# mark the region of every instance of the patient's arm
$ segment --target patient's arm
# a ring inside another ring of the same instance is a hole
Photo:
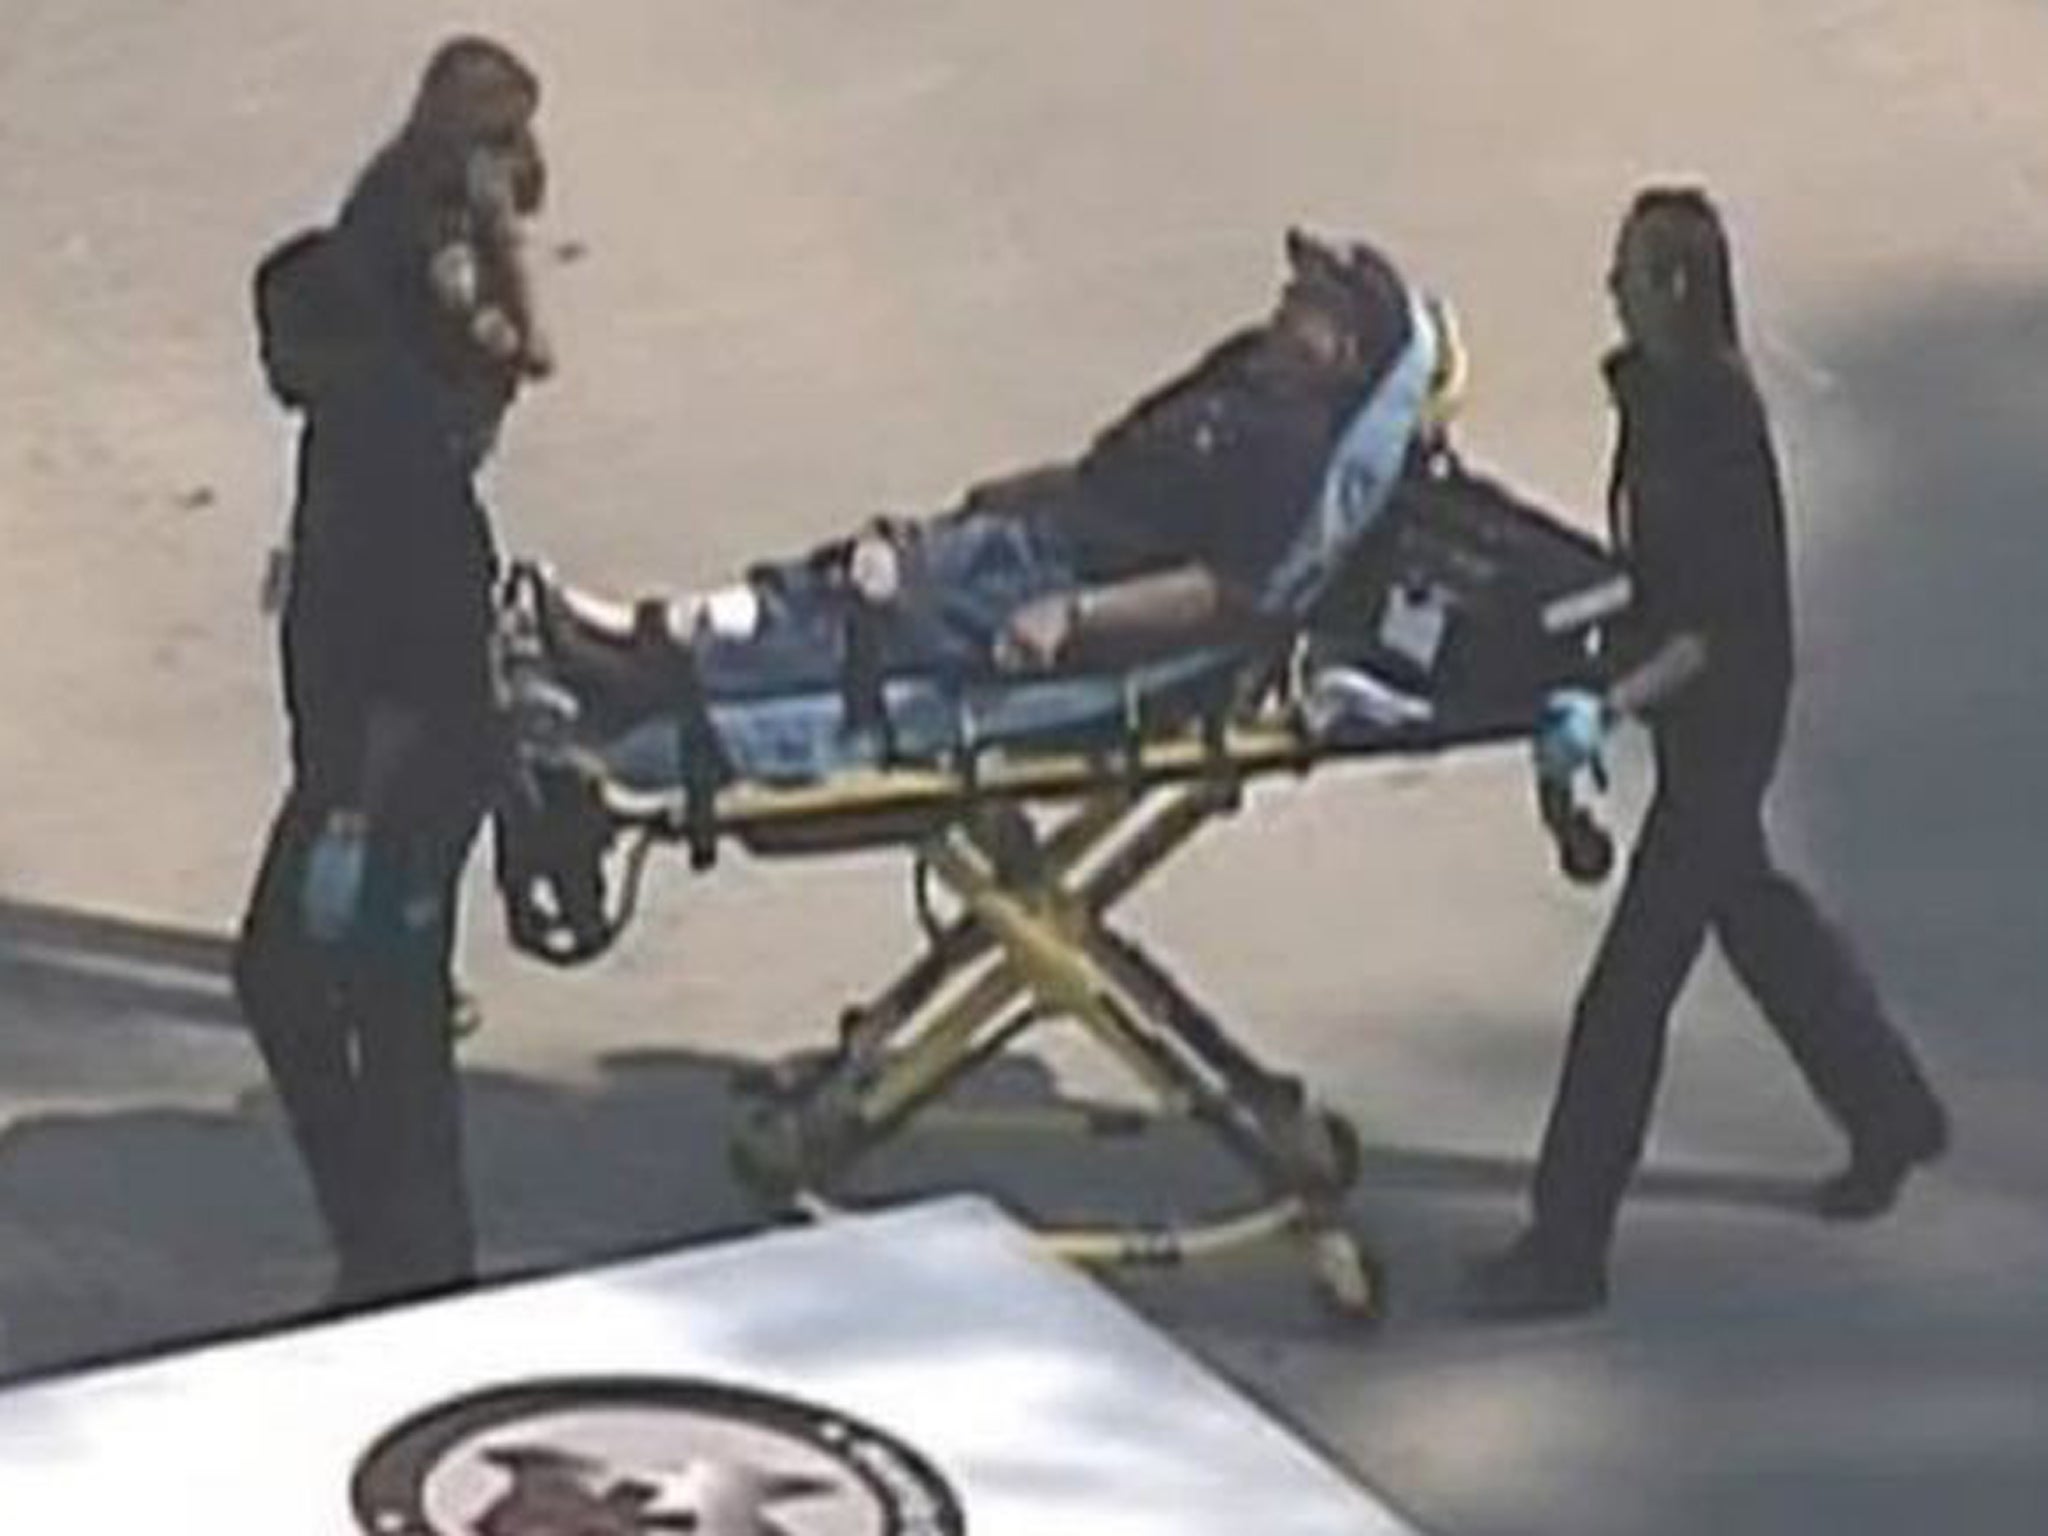
[[[1192,645],[1238,639],[1251,632],[1256,622],[1252,610],[1205,566],[1190,564],[1113,583],[1049,595],[1024,606],[1013,615],[999,643],[998,662],[1018,670],[1062,665],[1106,664]]]

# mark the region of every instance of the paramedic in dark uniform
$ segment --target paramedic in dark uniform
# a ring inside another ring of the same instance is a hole
[[[1849,1141],[1848,1166],[1815,1189],[1815,1209],[1832,1219],[1870,1218],[1890,1208],[1910,1171],[1946,1148],[1946,1118],[1857,960],[1800,887],[1774,864],[1761,810],[1784,740],[1792,667],[1792,625],[1780,479],[1763,406],[1738,345],[1729,249],[1714,205],[1696,188],[1651,188],[1640,195],[1621,229],[1610,285],[1625,340],[1605,366],[1620,425],[1610,500],[1616,546],[1637,585],[1636,623],[1606,696],[1572,692],[1551,700],[1537,746],[1551,773],[1591,761],[1614,716],[1641,712],[1652,730],[1657,785],[1618,906],[1582,991],[1534,1182],[1532,1224],[1512,1247],[1474,1269],[1469,1306],[1482,1317],[1534,1316],[1591,1310],[1606,1296],[1606,1260],[1621,1198],[1642,1151],[1674,1000],[1711,933],[1818,1100]]]
[[[236,988],[283,1104],[339,1262],[333,1304],[345,1306],[457,1287],[472,1276],[473,1242],[464,1175],[447,972],[460,875],[488,799],[494,719],[488,645],[495,552],[472,482],[481,439],[451,426],[453,406],[414,348],[403,345],[331,233],[287,241],[258,268],[256,298],[265,372],[280,402],[304,415],[282,637],[293,776],[250,900],[235,961]]]

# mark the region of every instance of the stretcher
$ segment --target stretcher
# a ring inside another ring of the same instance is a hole
[[[609,708],[604,677],[578,671],[577,603],[543,568],[517,567],[506,587],[503,650],[522,786],[513,813],[501,818],[500,875],[515,943],[543,960],[575,965],[603,953],[630,924],[641,873],[652,850],[680,843],[707,870],[727,843],[764,858],[888,848],[908,853],[924,948],[889,984],[843,1013],[831,1045],[752,1075],[734,1162],[775,1207],[815,1215],[836,1210],[860,1160],[939,1105],[965,1078],[1052,1020],[1075,1022],[1150,1093],[1160,1118],[1199,1122],[1257,1179],[1254,1206],[1194,1222],[1048,1230],[1054,1249],[1083,1261],[1166,1264],[1288,1234],[1302,1242],[1325,1298],[1347,1313],[1370,1314],[1378,1287],[1373,1263],[1343,1224],[1342,1203],[1359,1170],[1356,1134],[1295,1077],[1266,1068],[1112,917],[1112,908],[1198,835],[1238,809],[1251,789],[1344,764],[1528,742],[1548,690],[1587,679],[1597,666],[1600,629],[1628,604],[1628,585],[1595,542],[1461,462],[1448,437],[1467,366],[1448,307],[1413,295],[1405,337],[1331,461],[1322,499],[1274,581],[1277,632],[1237,646],[1208,646],[1085,675],[860,675],[857,632],[836,652],[837,682],[821,672],[791,690],[706,688],[683,667],[660,707]],[[1600,878],[1610,849],[1572,785],[1543,783],[1537,804],[1573,879]]]

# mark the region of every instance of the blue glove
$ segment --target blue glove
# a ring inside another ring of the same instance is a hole
[[[1602,696],[1581,687],[1555,691],[1546,698],[1533,741],[1538,778],[1551,782],[1567,783],[1582,769],[1598,766],[1613,714]]]
[[[300,916],[305,931],[316,943],[335,944],[345,938],[355,923],[362,898],[366,868],[367,830],[361,819],[341,814],[331,817],[311,847],[306,858],[300,892]]]

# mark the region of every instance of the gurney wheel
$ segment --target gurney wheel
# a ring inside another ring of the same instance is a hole
[[[753,1101],[765,1107],[793,1104],[833,1070],[840,1058],[837,1052],[812,1051],[795,1053],[773,1061],[743,1063],[734,1068],[728,1080],[735,1096]]]
[[[1287,1171],[1289,1188],[1324,1198],[1341,1195],[1356,1183],[1361,1169],[1362,1154],[1357,1132],[1342,1114],[1319,1106],[1309,1106],[1276,1126],[1267,1122]]]
[[[1350,1322],[1374,1321],[1380,1315],[1381,1281],[1377,1266],[1369,1260],[1355,1238],[1340,1228],[1332,1226],[1311,1231],[1308,1238],[1319,1294],[1327,1306],[1339,1317]]]
[[[728,1144],[728,1160],[735,1177],[764,1202],[778,1207],[788,1205],[806,1181],[807,1169],[803,1129],[795,1115],[773,1103],[760,1106],[743,1118]]]

